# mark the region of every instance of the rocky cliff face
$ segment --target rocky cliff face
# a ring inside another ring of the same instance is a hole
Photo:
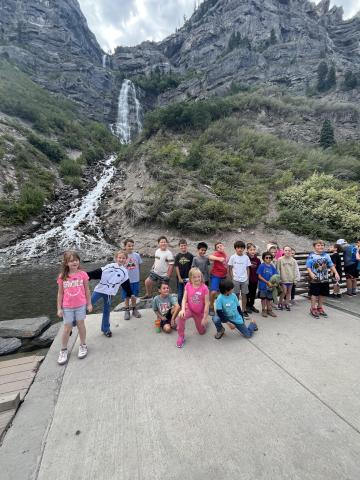
[[[112,77],[108,71],[102,67],[102,52],[94,35],[90,32],[77,0],[59,0],[55,2],[47,0],[34,0],[23,2],[19,2],[15,0],[0,1],[0,55],[10,60],[31,76],[37,82],[51,91],[64,94],[74,100],[83,107],[87,114],[103,121],[104,113],[110,110]]]
[[[211,91],[220,93],[226,89],[232,81],[252,83],[270,82],[281,85],[285,84],[291,91],[304,93],[307,82],[315,77],[318,64],[324,59],[335,64],[340,74],[348,68],[360,68],[360,17],[356,16],[350,20],[344,22],[342,8],[335,7],[329,8],[329,0],[323,0],[318,6],[306,0],[205,0],[194,14],[179,31],[157,44],[147,42],[137,47],[125,49],[118,49],[114,57],[114,67],[129,75],[136,74],[147,74],[156,67],[171,69],[182,73],[190,69],[196,72],[196,80],[190,79],[183,83],[174,91],[168,92],[160,97],[159,102],[164,103],[174,100],[205,96]]]

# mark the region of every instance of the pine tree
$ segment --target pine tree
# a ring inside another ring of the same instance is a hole
[[[328,67],[327,63],[323,61],[319,64],[317,72],[317,89],[320,93],[321,92],[325,91],[327,88],[327,81]]]
[[[325,119],[323,123],[323,124],[320,136],[320,142],[319,142],[323,149],[329,148],[330,147],[336,143],[334,136],[334,130],[332,125],[329,119]]]
[[[343,85],[343,88],[346,90],[351,90],[357,87],[358,85],[358,81],[357,77],[351,70],[347,70],[345,73]]]
[[[277,38],[274,28],[271,29],[270,40],[270,44],[274,45],[275,44],[277,43]]]
[[[326,85],[327,89],[330,89],[336,86],[336,71],[334,63],[330,68],[327,75],[326,81]]]

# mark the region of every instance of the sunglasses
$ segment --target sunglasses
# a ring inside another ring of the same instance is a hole
[[[266,256],[263,258],[268,259],[273,259],[273,257],[271,256]]]

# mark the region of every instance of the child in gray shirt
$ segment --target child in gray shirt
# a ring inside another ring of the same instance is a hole
[[[208,246],[205,242],[201,242],[197,245],[198,255],[193,258],[192,267],[195,267],[199,269],[203,276],[204,282],[208,287],[209,281],[209,268],[210,262],[206,254],[208,247]]]

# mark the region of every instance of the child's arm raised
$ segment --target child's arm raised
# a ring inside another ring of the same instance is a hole
[[[214,261],[218,261],[223,263],[227,260],[226,259],[225,257],[220,257],[213,255],[209,255],[208,258],[209,260]]]
[[[57,304],[57,316],[60,318],[62,318],[63,314],[62,305],[63,298],[63,294],[64,292],[62,283],[58,285]]]

